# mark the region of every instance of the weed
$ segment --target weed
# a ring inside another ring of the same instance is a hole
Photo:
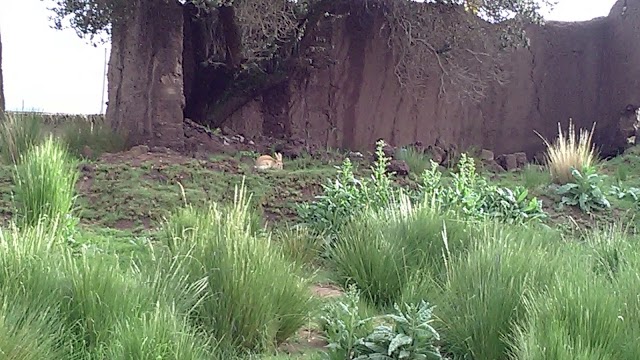
[[[385,157],[383,150],[384,143],[381,139],[377,144],[377,160],[372,169],[373,173],[371,179],[357,179],[354,174],[352,164],[349,158],[345,159],[338,171],[337,178],[323,186],[323,194],[319,196],[312,202],[298,206],[299,219],[317,233],[326,235],[328,244],[332,242],[339,231],[356,213],[369,209],[378,209],[384,207],[393,199],[395,190],[392,188],[390,176],[385,171],[390,158]]]
[[[562,196],[561,205],[578,206],[583,212],[590,213],[594,210],[601,210],[610,208],[611,206],[609,201],[603,193],[602,188],[603,175],[597,174],[593,168],[587,168],[583,175],[578,169],[572,169],[573,182],[568,182],[556,189],[558,195]]]
[[[394,305],[395,313],[383,316],[384,320],[389,320],[391,324],[382,324],[377,326],[372,333],[356,343],[354,360],[377,359],[442,359],[439,349],[434,343],[440,340],[438,332],[431,326],[433,313],[433,307],[424,301],[417,304],[404,304],[402,308],[396,304]]]
[[[453,178],[450,185],[444,185],[442,181],[442,175],[438,169],[437,164],[432,162],[432,168],[423,173],[423,190],[425,195],[433,205],[446,210],[455,210],[470,218],[498,218],[510,223],[521,223],[544,218],[545,214],[540,201],[534,197],[529,199],[527,190],[522,187],[517,187],[513,190],[488,184],[484,178],[476,173],[474,160],[465,154],[461,154],[461,158],[458,167],[458,171],[451,174]]]
[[[547,151],[545,155],[546,160],[553,182],[561,185],[573,181],[572,170],[576,169],[581,172],[596,165],[597,161],[597,156],[595,151],[595,147],[592,143],[592,138],[595,127],[595,122],[590,132],[582,129],[577,140],[573,124],[570,120],[568,134],[566,138],[558,122],[558,136],[556,141],[552,144],[536,132],[542,139],[547,147]]]
[[[373,318],[363,314],[360,307],[360,293],[356,287],[351,285],[340,300],[329,302],[323,309],[323,314],[320,318],[321,322],[321,326],[327,337],[328,343],[328,352],[327,357],[332,360],[339,360],[352,359],[356,345],[359,339],[371,332],[373,328],[372,321]]]

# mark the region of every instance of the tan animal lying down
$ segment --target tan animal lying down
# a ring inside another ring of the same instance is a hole
[[[282,170],[283,166],[282,154],[278,153],[275,153],[275,159],[269,155],[263,155],[257,158],[255,162],[254,169],[261,170],[273,169],[277,169]]]

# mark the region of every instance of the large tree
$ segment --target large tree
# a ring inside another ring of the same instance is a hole
[[[281,79],[289,68],[282,64],[293,64],[300,43],[308,27],[330,15],[340,16],[353,11],[376,12],[384,14],[389,34],[389,46],[396,56],[396,75],[400,84],[419,97],[426,82],[425,61],[436,63],[441,70],[440,91],[444,94],[450,88],[455,88],[461,100],[478,101],[485,96],[485,90],[490,82],[502,82],[505,78],[501,61],[504,54],[511,49],[529,45],[524,30],[529,23],[542,23],[541,8],[554,6],[555,0],[425,0],[423,4],[410,0],[264,0],[168,0],[182,3],[193,19],[192,30],[198,32],[199,44],[184,44],[192,47],[196,46],[198,74],[185,92],[187,98],[185,111],[190,118],[216,126],[263,87]],[[128,29],[123,24],[140,12],[139,4],[150,7],[165,0],[53,0],[53,25],[59,29],[70,27],[79,35],[95,43],[106,40],[118,29]],[[492,31],[487,31],[487,23],[492,23]],[[466,11],[469,16],[459,16]]]

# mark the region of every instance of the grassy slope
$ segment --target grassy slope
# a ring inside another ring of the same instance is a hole
[[[294,219],[296,203],[310,200],[321,191],[321,185],[335,174],[335,163],[323,163],[307,158],[289,162],[285,170],[257,174],[251,168],[251,159],[242,156],[213,158],[206,161],[168,156],[148,156],[144,159],[134,158],[117,158],[106,161],[88,162],[81,166],[82,174],[78,187],[80,195],[77,203],[83,230],[77,242],[96,245],[100,251],[113,252],[124,255],[133,251],[139,255],[144,253],[158,221],[184,202],[180,184],[184,188],[187,203],[201,204],[208,200],[224,202],[232,200],[234,187],[244,179],[249,191],[253,194],[255,203],[263,209],[266,219],[274,221]],[[550,193],[547,186],[548,176],[544,171],[531,166],[523,172],[493,175],[493,181],[506,186],[524,185],[533,195],[541,197],[556,224],[565,222],[569,216],[586,223],[596,220],[610,221],[619,216],[622,211],[635,209],[635,203],[627,199],[619,200],[611,198],[615,210],[601,213],[595,220],[573,210],[555,211],[553,203],[559,199]],[[619,183],[625,187],[640,187],[640,179],[633,177],[640,169],[640,151],[634,149],[624,156],[602,164],[602,172],[608,175],[607,186]],[[11,217],[12,166],[0,166],[0,213],[6,218]],[[316,351],[310,351],[307,355],[275,356],[270,359],[299,358],[309,358]]]

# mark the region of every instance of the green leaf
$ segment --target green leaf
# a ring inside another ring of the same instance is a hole
[[[403,334],[397,334],[392,340],[389,346],[387,354],[390,355],[395,352],[398,348],[402,346],[409,345],[413,342],[413,338],[407,335]]]

